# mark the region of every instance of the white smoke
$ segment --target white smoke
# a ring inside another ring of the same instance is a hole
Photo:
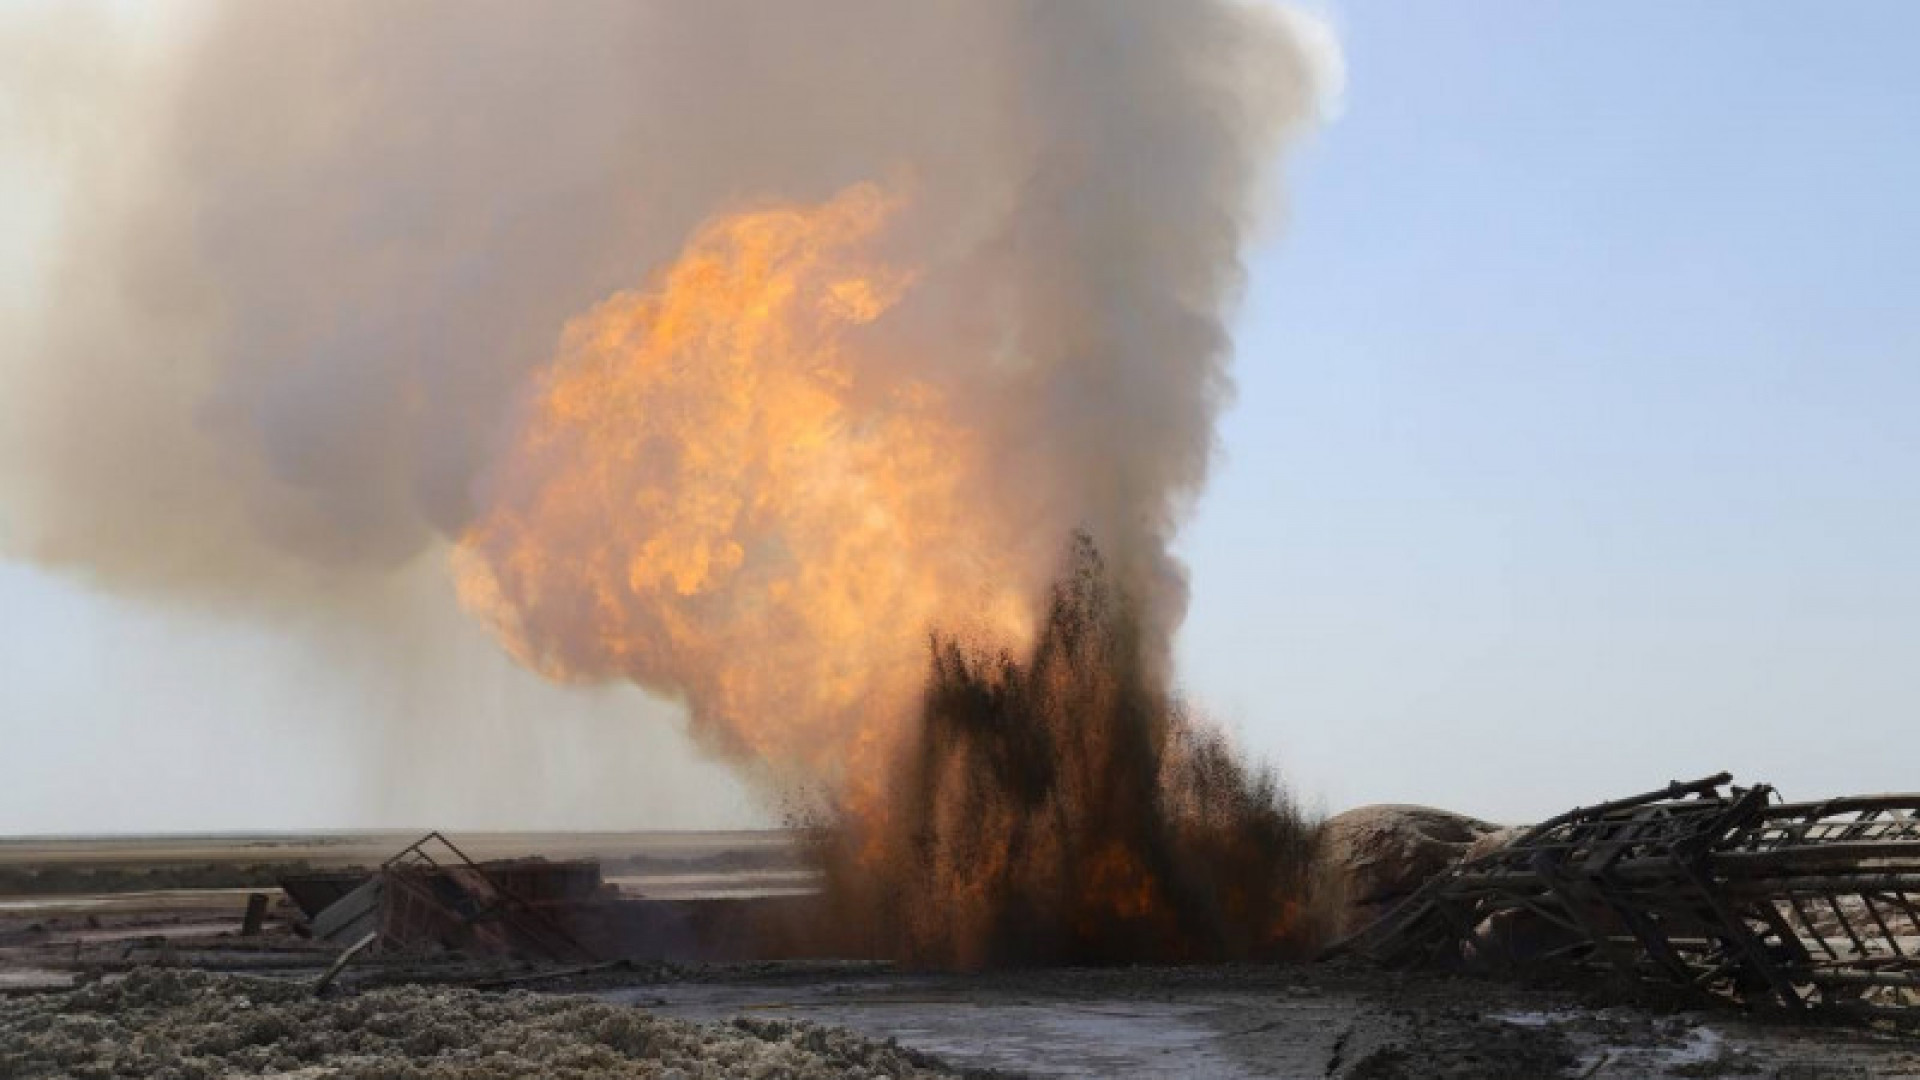
[[[11,552],[113,589],[253,616],[321,618],[377,635],[420,573],[438,574],[446,544],[484,508],[486,468],[508,434],[517,399],[566,320],[670,258],[702,219],[752,200],[822,201],[854,182],[900,180],[913,196],[894,238],[923,270],[900,318],[900,356],[954,388],[1006,481],[992,512],[1014,522],[1039,580],[1075,527],[1091,533],[1167,635],[1184,608],[1182,573],[1167,547],[1208,474],[1215,418],[1231,391],[1225,325],[1282,140],[1313,117],[1339,69],[1323,27],[1305,17],[1223,0],[838,0],[804,3],[354,3],[211,6],[165,62],[85,45],[86,19],[62,16],[15,31],[0,57],[66,56],[7,74],[9,98],[43,103],[11,114],[7,150],[59,180],[62,222],[31,309],[5,327],[7,395],[0,402],[0,541]]]

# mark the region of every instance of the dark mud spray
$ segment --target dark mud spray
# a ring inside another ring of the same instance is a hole
[[[816,852],[828,872],[828,898],[843,925],[856,929],[845,945],[926,963],[967,967],[1034,964],[1166,963],[1277,958],[1297,951],[1318,934],[1314,873],[1315,833],[1265,770],[1249,768],[1216,733],[1195,722],[1160,683],[1144,651],[1138,617],[1085,534],[1076,537],[1065,574],[1054,586],[1040,635],[1024,657],[939,635],[931,643],[931,668],[919,728],[897,772],[885,815],[836,821],[815,834]]]
[[[1174,700],[1170,656],[1186,581],[1168,546],[1205,480],[1229,383],[1226,316],[1286,138],[1312,120],[1328,52],[1308,19],[1234,0],[825,0],[805,4],[705,3],[215,6],[168,82],[137,98],[131,137],[77,148],[76,224],[26,373],[0,408],[7,545],[100,584],[272,618],[387,611],[337,600],[405,565],[451,565],[458,600],[524,664],[558,681],[630,681],[685,704],[694,736],[780,797],[804,790],[837,822],[834,886],[893,952],[947,962],[1256,956],[1291,933],[1302,831],[1265,777],[1242,767]]]

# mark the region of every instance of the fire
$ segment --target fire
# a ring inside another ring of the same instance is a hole
[[[454,561],[460,596],[522,662],[556,680],[626,679],[685,698],[697,733],[722,752],[767,773],[780,790],[813,784],[828,826],[810,846],[826,875],[827,922],[865,936],[851,947],[938,964],[1205,960],[1266,956],[1283,947],[1311,864],[1312,831],[1262,773],[1242,767],[1217,737],[1195,726],[1166,687],[1132,598],[1082,534],[1051,593],[1013,553],[1032,550],[1015,531],[981,433],[942,385],[890,350],[926,333],[882,334],[914,289],[915,272],[877,257],[899,199],[862,184],[821,205],[754,208],[710,221],[647,287],[615,295],[568,325],[489,481],[485,511],[461,539]]]
[[[1018,580],[991,557],[1003,549],[985,516],[966,512],[980,453],[970,432],[951,418],[941,386],[906,375],[864,334],[913,288],[913,270],[886,265],[872,253],[900,201],[875,185],[859,185],[818,206],[771,205],[713,219],[695,233],[679,260],[643,288],[615,295],[570,323],[491,479],[486,510],[459,541],[454,570],[462,604],[489,623],[518,660],[556,680],[626,679],[686,699],[698,734],[723,753],[827,786],[868,807],[921,691],[926,634],[936,621],[968,610],[1017,636],[1024,603],[1004,583]]]
[[[877,953],[962,968],[1010,964],[1216,961],[1270,958],[1297,952],[1316,930],[1300,920],[1313,886],[1316,831],[1278,789],[1272,773],[1246,766],[1214,731],[1189,715],[1143,660],[1142,625],[1130,599],[1084,534],[1077,541],[1025,656],[944,638],[937,640],[917,735],[893,776],[885,819],[850,816],[821,840],[828,894]]]

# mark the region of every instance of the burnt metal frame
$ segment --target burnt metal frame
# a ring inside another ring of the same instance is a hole
[[[1602,963],[1634,976],[1661,976],[1703,996],[1785,1011],[1834,1010],[1920,1020],[1920,794],[1882,795],[1782,804],[1766,784],[1740,789],[1725,773],[1592,807],[1577,809],[1530,828],[1499,849],[1452,867],[1377,922],[1330,949],[1394,966],[1503,966],[1552,959]],[[1554,935],[1551,947],[1507,949],[1502,930],[1531,919],[1533,932]]]
[[[520,940],[557,961],[596,960],[598,956],[551,919],[545,917],[528,902],[505,887],[439,831],[431,831],[382,862],[380,870],[387,887],[400,889],[408,901],[453,914],[470,926],[496,921],[508,927]],[[452,870],[470,873],[485,885],[490,900],[470,912],[456,909],[426,884],[414,870],[432,873]],[[455,858],[451,860],[435,859],[428,846],[436,842]]]

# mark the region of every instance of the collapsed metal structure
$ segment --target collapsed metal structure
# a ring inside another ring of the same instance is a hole
[[[590,902],[602,888],[598,863],[529,860],[477,864],[441,833],[431,832],[396,853],[371,874],[306,874],[283,880],[283,888],[310,918],[309,932],[318,940],[402,949],[432,946],[564,962],[598,959],[566,926],[571,908]]]
[[[437,955],[545,966],[786,960],[818,954],[820,916],[811,895],[650,897],[605,877],[598,859],[548,860],[534,857],[476,862],[444,835],[434,831],[413,842],[375,868],[312,871],[283,875],[279,884],[304,917],[294,932],[342,948],[341,965],[363,954],[388,955],[399,963]],[[549,974],[579,972],[555,966]],[[338,969],[321,980],[324,988]]]
[[[1798,803],[1779,803],[1771,786],[1737,787],[1723,774],[1568,813],[1532,827],[1497,849],[1453,866],[1371,926],[1335,946],[1333,951],[1396,966],[1506,966],[1559,960],[1601,964],[1635,976],[1663,977],[1697,993],[1760,1008],[1833,1010],[1920,1021],[1920,794],[1853,797]]]

